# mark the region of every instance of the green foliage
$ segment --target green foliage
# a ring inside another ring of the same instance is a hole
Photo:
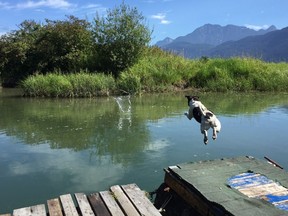
[[[41,75],[29,77],[22,85],[25,90],[25,95],[34,96],[73,97],[91,97],[100,95],[119,94],[140,94],[146,92],[164,92],[193,89],[215,92],[229,92],[233,91],[237,92],[260,91],[288,91],[288,63],[267,63],[257,59],[249,58],[211,59],[190,60],[163,51],[155,47],[144,49],[145,52],[143,56],[138,62],[121,73],[116,80],[111,74],[89,74],[84,72],[67,75],[55,74],[61,78],[53,77],[50,73],[47,77]],[[62,79],[66,78],[70,84]],[[48,89],[54,87],[54,90]]]
[[[3,86],[14,86],[22,79],[26,77],[29,72],[29,66],[28,62],[29,56],[28,54],[31,47],[32,47],[36,37],[37,37],[37,32],[41,26],[33,21],[25,21],[19,25],[19,30],[6,35],[0,37],[0,73]]]
[[[34,70],[45,74],[52,71],[56,69],[60,70],[65,73],[77,71],[84,69],[88,67],[87,63],[90,56],[92,52],[92,43],[91,32],[87,29],[89,29],[90,25],[87,21],[79,19],[73,16],[69,16],[68,20],[62,21],[56,21],[46,20],[46,24],[42,27],[40,33],[39,31],[39,36],[35,42],[35,45],[31,53],[36,68]]]
[[[140,77],[136,74],[131,73],[127,72],[128,73],[121,73],[119,78],[118,81],[117,85],[120,92],[126,94],[140,94],[141,92],[141,81]]]
[[[112,75],[96,74],[89,74],[81,72],[81,73],[72,74],[66,76],[72,85],[73,89],[73,96],[76,97],[90,97],[97,96],[108,95],[111,93],[109,92],[114,92],[116,88],[116,83]]]
[[[0,37],[0,77],[3,86],[15,86],[28,76],[35,74],[43,74],[52,73],[59,70],[63,73],[73,73],[80,70],[101,71],[108,74],[112,73],[115,77],[119,76],[120,72],[136,63],[142,56],[143,51],[150,41],[151,37],[151,32],[145,24],[145,20],[142,14],[135,8],[131,8],[123,3],[119,6],[112,10],[107,10],[107,16],[103,17],[96,16],[94,20],[94,26],[84,20],[79,19],[73,16],[67,16],[67,19],[63,21],[59,20],[54,21],[46,19],[43,24],[39,24],[34,21],[30,21],[26,20],[19,25],[19,30],[11,32],[11,33]]]
[[[0,61],[0,71],[3,86],[15,86],[22,80],[28,76],[37,73],[45,74],[53,71],[57,69],[63,72],[72,72],[87,68],[92,54],[92,40],[91,33],[89,30],[89,23],[72,16],[70,16],[66,21],[54,21],[48,20],[42,25],[38,24],[34,21],[25,21],[21,23],[18,30],[11,33],[0,38],[0,50],[1,54]]]
[[[112,75],[96,74],[88,74],[81,72],[81,73],[65,75],[60,74],[52,73],[45,75],[37,75],[31,76],[24,80],[21,84],[23,91],[25,96],[36,97],[90,97],[108,95],[115,90],[116,84],[114,79]]]
[[[156,47],[151,47],[153,48],[146,49],[143,58],[136,64],[129,68],[129,70],[124,71],[123,74],[127,74],[128,73],[141,78],[141,92],[160,92],[169,91],[177,89],[183,89],[187,87],[189,83],[189,80],[193,74],[197,66],[194,61],[187,60],[182,57],[178,56],[165,52],[160,49]]]
[[[250,58],[232,58],[230,59],[211,59],[207,62],[203,63],[195,75],[193,79],[191,84],[197,88],[201,88],[205,90],[212,91],[251,91],[255,90],[260,91],[287,91],[288,77],[288,65],[282,66],[281,71],[276,69],[278,64],[267,63],[262,61],[258,59]]]
[[[93,37],[96,42],[96,48],[99,60],[98,70],[112,72],[115,77],[119,76],[120,72],[136,63],[141,56],[143,49],[147,46],[151,39],[151,32],[144,22],[145,20],[143,16],[136,8],[132,8],[122,3],[120,6],[108,11],[107,16],[101,17],[98,15],[95,17],[93,27],[92,26]]]

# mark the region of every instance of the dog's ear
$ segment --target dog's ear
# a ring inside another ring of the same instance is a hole
[[[199,96],[192,96],[193,100],[198,101],[199,101]]]

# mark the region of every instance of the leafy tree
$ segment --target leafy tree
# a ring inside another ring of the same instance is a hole
[[[91,32],[89,29],[90,24],[85,20],[81,20],[73,16],[69,16],[68,20],[62,21],[58,21],[46,20],[46,24],[43,28],[40,35],[35,43],[35,50],[33,50],[33,60],[37,62],[37,70],[43,73],[50,72],[56,69],[66,73],[78,71],[82,69],[88,68],[87,64],[89,59],[91,55],[92,41]]]
[[[81,20],[73,16],[69,16],[67,21],[55,21],[47,20],[43,26],[33,21],[25,21],[19,25],[19,30],[13,32],[0,38],[0,72],[2,84],[4,86],[14,86],[29,75],[36,73],[44,74],[48,72],[51,72],[56,69],[65,72],[72,72],[87,68],[92,54],[92,37],[90,29],[90,23],[84,20]]]
[[[9,34],[0,37],[0,70],[2,85],[4,86],[8,86],[12,87],[16,85],[18,81],[29,74],[28,68],[27,61],[29,55],[29,51],[34,42],[37,37],[37,33],[41,27],[40,25],[33,21],[26,20],[19,25],[19,31],[13,31]]]
[[[118,7],[107,11],[107,16],[101,17],[97,14],[92,25],[92,31],[98,56],[97,57],[97,68],[102,71],[111,72],[117,77],[121,71],[136,63],[140,57],[144,49],[143,48],[147,46],[151,39],[151,32],[145,24],[145,20],[143,16],[136,8],[131,8],[123,3]]]

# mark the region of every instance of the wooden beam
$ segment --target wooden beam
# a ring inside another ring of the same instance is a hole
[[[51,199],[47,201],[47,203],[49,214],[51,216],[63,216],[60,202],[58,198],[54,198],[56,199]]]
[[[94,214],[92,209],[88,201],[87,196],[83,193],[75,193],[75,197],[78,203],[79,208],[81,212],[82,216],[93,216],[96,214]]]
[[[106,216],[110,216],[110,214],[106,206],[102,200],[99,194],[100,193],[95,193],[93,194],[87,196],[87,197],[91,205],[92,209],[96,215]]]
[[[128,216],[141,216],[132,204],[129,199],[122,190],[120,186],[118,185],[114,185],[116,186],[112,186],[110,189],[113,193],[116,200],[119,204],[126,214]]]
[[[101,194],[100,195],[105,203],[110,212],[112,216],[125,216],[119,205],[118,205],[116,201],[112,195],[111,192],[107,191],[103,191],[99,193]]]
[[[13,216],[46,216],[46,212],[45,205],[43,204],[39,204],[41,205],[30,206],[32,207],[26,207],[18,209],[15,209],[13,212]]]
[[[63,209],[65,215],[74,216],[78,216],[78,213],[75,206],[71,195],[69,194],[65,194],[67,195],[61,195],[60,198]]]
[[[136,184],[129,184],[127,185],[123,185],[122,188],[126,194],[130,199],[136,207],[140,213],[142,215],[157,216],[161,216],[160,212],[159,212],[147,197],[145,194],[145,192],[140,189]]]

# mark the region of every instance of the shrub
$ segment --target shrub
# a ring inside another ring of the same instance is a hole
[[[127,94],[139,94],[141,91],[141,80],[139,76],[135,74],[127,72],[122,72],[124,73],[121,73],[117,83],[118,89],[121,92]]]

